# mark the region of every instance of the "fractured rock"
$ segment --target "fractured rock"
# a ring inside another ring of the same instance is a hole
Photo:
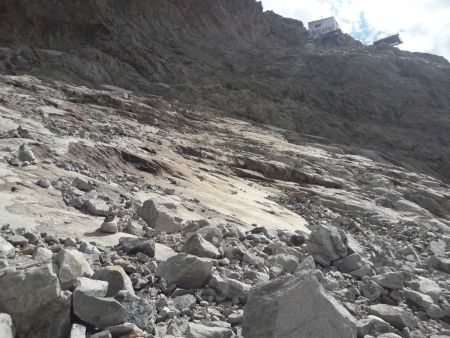
[[[365,280],[359,283],[359,288],[363,296],[371,301],[375,300],[381,297],[385,292],[384,288],[379,285],[373,281],[371,280]]]
[[[324,291],[313,272],[306,271],[292,276],[285,276],[260,285],[252,289],[248,296],[244,311],[243,328],[243,336],[250,338],[273,338],[280,337],[293,338],[304,337],[327,338],[331,337],[338,338],[349,338],[356,337],[356,329],[355,320],[346,309]]]
[[[357,270],[361,268],[368,263],[357,253],[353,253],[345,257],[334,262],[333,263],[339,270],[340,271],[345,273],[349,273],[355,270]]]
[[[181,231],[183,227],[182,219],[173,215],[173,213],[170,209],[163,205],[157,205],[154,201],[150,200],[146,200],[143,204],[139,211],[139,216],[146,222],[148,226],[156,230],[168,233],[172,233]]]
[[[94,279],[103,281],[108,282],[108,288],[106,296],[111,297],[117,296],[120,291],[124,290],[129,292],[134,296],[134,291],[131,280],[124,270],[121,266],[116,265],[114,266],[107,266],[95,271],[92,277]]]
[[[356,325],[357,329],[357,338],[363,338],[369,335],[376,335],[390,332],[394,330],[394,329],[391,325],[380,318],[372,315],[369,315],[368,317],[357,321]]]
[[[383,304],[377,304],[369,306],[368,311],[371,314],[381,318],[396,328],[402,330],[406,327],[413,329],[415,328],[418,322],[418,318],[413,315],[410,311],[400,307]]]
[[[123,251],[124,253],[132,255],[140,252],[150,257],[155,257],[155,241],[147,238],[141,238],[123,237],[119,239],[119,246]]]
[[[245,299],[247,295],[251,288],[250,285],[231,278],[223,278],[217,275],[213,275],[210,280],[209,284],[218,294],[231,299],[234,297],[238,297],[241,299]]]
[[[293,255],[283,254],[277,254],[273,256],[272,256],[267,260],[267,264],[269,267],[271,266],[279,265],[284,269],[282,270],[288,273],[293,273],[296,269],[298,266],[298,259],[297,257]]]
[[[221,230],[218,226],[214,225],[211,225],[203,227],[196,231],[196,233],[200,234],[203,238],[218,247],[220,246],[223,240],[223,234]]]
[[[79,277],[88,277],[92,276],[94,272],[83,254],[74,248],[67,248],[60,252],[55,256],[55,261],[58,267],[58,275],[61,285],[64,287]]]
[[[216,246],[211,243],[203,238],[199,233],[194,233],[186,242],[183,247],[183,251],[190,254],[200,257],[213,258],[219,257],[220,253]]]
[[[104,298],[91,296],[79,290],[75,290],[73,294],[73,309],[74,313],[77,317],[85,322],[94,326],[99,329],[103,329],[107,327],[123,323],[127,321],[128,315],[125,307],[113,298]]]
[[[108,282],[99,280],[96,280],[84,277],[80,277],[75,280],[74,285],[74,289],[76,289],[83,292],[88,295],[93,296],[102,297],[106,297],[108,289]]]
[[[15,249],[13,245],[0,236],[0,259],[14,258],[15,254]]]
[[[212,270],[213,264],[210,260],[186,254],[180,254],[169,258],[167,261],[159,263],[156,273],[157,276],[165,278],[168,283],[173,283],[180,287],[189,289],[194,288],[198,288],[206,285],[212,274]]]
[[[18,337],[35,338],[46,338],[51,337],[60,338],[64,338],[68,336],[70,329],[70,307],[71,303],[69,294],[61,292],[58,278],[54,272],[51,264],[38,265],[15,271],[9,270],[0,276],[0,312],[4,312],[10,314],[16,327]]]
[[[370,278],[371,280],[375,282],[379,285],[385,288],[392,289],[396,290],[404,288],[404,274],[401,272],[388,272],[383,274],[374,276]]]
[[[186,308],[192,308],[194,307],[196,303],[196,299],[193,295],[189,294],[184,295],[178,296],[173,299],[174,306],[179,310],[182,310]]]
[[[412,289],[419,292],[430,296],[434,300],[438,300],[441,295],[442,295],[443,291],[439,285],[434,281],[430,279],[425,277],[417,276],[416,278],[408,283],[408,286]]]
[[[319,224],[311,233],[309,238],[306,242],[309,252],[314,257],[315,261],[322,265],[327,266],[332,262],[347,256],[348,252],[347,247],[347,239],[344,232],[330,225]]]

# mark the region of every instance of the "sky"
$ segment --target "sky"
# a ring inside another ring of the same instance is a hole
[[[361,41],[368,44],[375,40],[398,32],[404,43],[398,48],[416,52],[425,52],[443,56],[450,60],[450,0],[321,0],[262,0],[264,10],[271,10],[283,16],[301,20],[307,28],[307,22],[331,16],[336,18],[342,30]]]

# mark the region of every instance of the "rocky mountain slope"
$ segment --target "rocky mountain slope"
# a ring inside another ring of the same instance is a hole
[[[223,110],[226,115],[235,114],[293,130],[326,138],[327,142],[350,144],[381,151],[390,160],[408,163],[420,171],[439,175],[447,181],[449,177],[449,146],[450,65],[445,59],[430,55],[400,51],[394,48],[367,47],[345,35],[308,44],[307,33],[301,22],[283,18],[271,12],[263,12],[261,4],[251,0],[191,0],[187,1],[173,0],[144,1],[134,0],[103,2],[88,0],[67,3],[55,0],[4,0],[0,6],[0,69],[11,74],[31,74],[96,87],[108,84],[144,93],[148,92],[192,103],[201,103]]]
[[[95,1],[7,0],[0,3],[0,275],[0,337],[122,337],[345,337],[450,337],[450,195],[448,173],[449,64],[435,56],[366,47],[344,35],[309,43],[302,23],[264,12],[255,1]]]

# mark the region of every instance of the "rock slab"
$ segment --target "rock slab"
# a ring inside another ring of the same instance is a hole
[[[251,290],[244,310],[243,327],[243,336],[250,338],[274,338],[278,337],[293,338],[303,337],[316,338],[351,338],[356,337],[356,324],[355,320],[346,309],[341,306],[335,299],[326,294],[312,271],[306,271],[293,276],[285,276],[260,285]]]

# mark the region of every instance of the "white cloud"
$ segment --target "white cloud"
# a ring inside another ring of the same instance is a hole
[[[393,33],[399,32],[404,43],[400,48],[406,50],[431,53],[443,56],[450,60],[450,0],[411,0],[407,1],[401,0],[336,0],[261,0],[265,10],[271,10],[284,16],[298,19],[307,24],[307,22],[329,16],[335,16],[344,32],[362,39],[364,43],[369,43],[374,39]]]

